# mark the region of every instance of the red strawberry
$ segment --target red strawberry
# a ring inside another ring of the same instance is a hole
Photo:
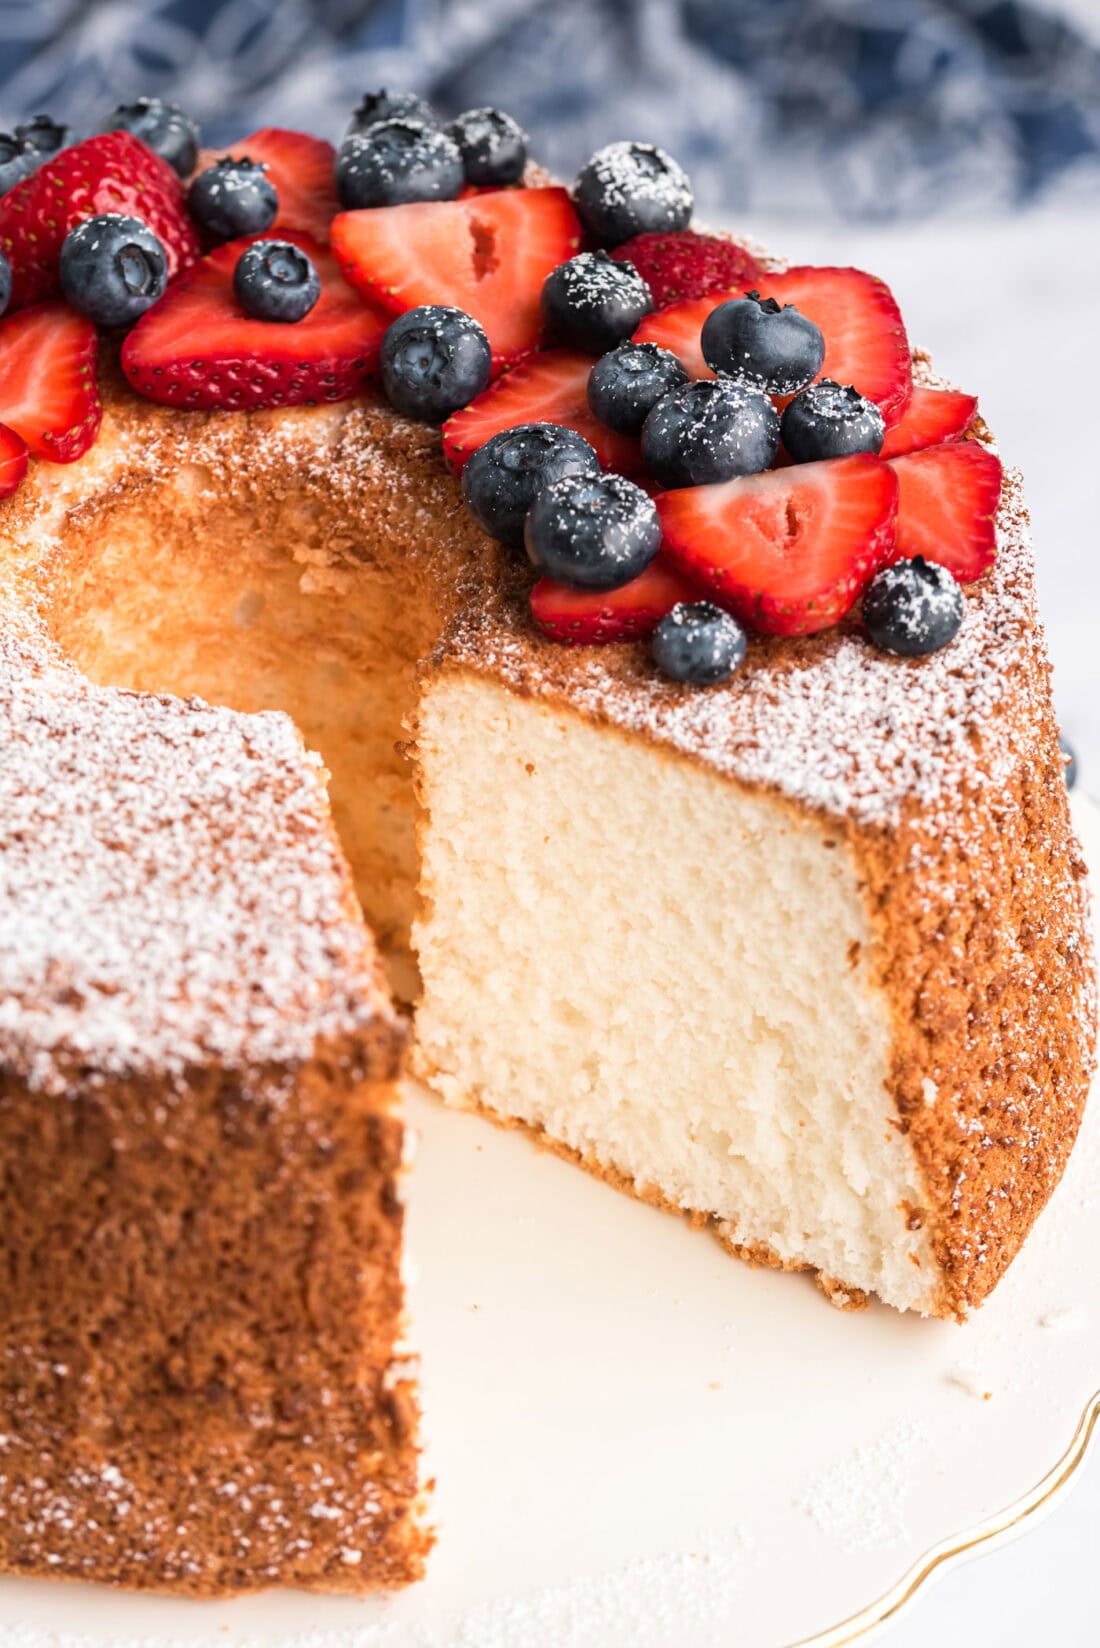
[[[560,187],[504,189],[453,202],[422,203],[341,213],[332,223],[332,244],[351,282],[396,315],[420,304],[455,305],[478,320],[488,335],[497,369],[534,348],[539,340],[541,287],[548,272],[577,252],[581,231],[567,192]]]
[[[569,427],[583,436],[594,447],[604,468],[628,475],[639,473],[642,463],[638,441],[610,430],[595,418],[587,404],[587,382],[593,363],[592,357],[567,350],[549,350],[535,354],[510,370],[464,408],[452,415],[443,426],[444,453],[453,471],[458,474],[470,455],[500,430],[534,422],[547,422]]]
[[[880,455],[892,458],[937,445],[962,435],[970,425],[977,408],[977,398],[957,391],[939,390],[915,384],[909,402],[899,421],[888,430]]]
[[[0,321],[0,421],[16,432],[33,455],[59,463],[70,463],[84,454],[95,440],[103,414],[96,383],[97,333],[94,325],[58,301],[28,307]]]
[[[200,253],[195,231],[185,210],[182,185],[173,168],[132,135],[121,131],[91,137],[48,158],[35,173],[0,197],[0,248],[11,262],[13,278],[12,308],[59,293],[58,262],[63,239],[75,223],[101,213],[122,213],[140,218],[163,241],[171,279],[189,266]]]
[[[540,579],[531,591],[530,604],[535,623],[546,636],[565,644],[592,644],[631,640],[648,635],[668,612],[681,602],[701,599],[700,591],[660,553],[644,573],[627,584],[607,593],[572,589],[547,578]]]
[[[977,579],[996,559],[995,519],[1001,491],[1002,467],[999,459],[976,441],[956,441],[893,459],[890,464],[900,484],[896,542],[890,561],[919,555],[947,567],[961,583]]]
[[[657,308],[683,300],[702,297],[711,292],[751,288],[763,275],[763,270],[751,253],[730,239],[687,231],[641,234],[618,246],[611,254],[614,258],[631,262],[649,285]]]
[[[717,484],[669,491],[656,498],[668,556],[748,626],[767,633],[790,635],[816,632],[840,621],[893,548],[898,489],[890,465],[867,453],[839,459],[804,464]]]
[[[25,442],[15,431],[0,424],[0,497],[6,497],[16,490],[25,476],[28,465],[28,449]]]
[[[342,400],[356,396],[375,372],[381,340],[390,318],[345,283],[335,257],[304,234],[288,230],[282,236],[307,252],[317,268],[323,291],[314,309],[299,323],[269,322],[248,317],[233,297],[233,271],[243,249],[261,236],[244,237],[220,247],[196,264],[136,324],[122,346],[122,366],[133,387],[154,401],[185,408],[247,409]]]
[[[311,235],[319,244],[328,244],[332,219],[341,210],[334,183],[335,149],[331,143],[304,133],[276,127],[260,129],[221,153],[266,163],[269,177],[278,195],[279,208],[272,229],[295,230]],[[212,164],[219,155],[204,156],[205,164]]]
[[[762,295],[795,305],[822,329],[826,346],[821,376],[852,385],[879,404],[888,426],[901,416],[912,389],[910,350],[900,312],[890,290],[878,279],[859,270],[802,266],[780,274],[761,274],[755,285]],[[646,317],[633,335],[637,341],[653,341],[675,352],[693,377],[713,376],[702,357],[700,335],[705,318],[718,303],[743,295],[744,288],[678,304]]]

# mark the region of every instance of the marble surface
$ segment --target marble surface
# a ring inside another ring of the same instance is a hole
[[[1100,797],[1100,464],[1095,450],[1092,387],[1100,378],[1100,328],[1097,324],[1100,223],[1086,211],[1039,212],[989,223],[827,228],[780,219],[751,225],[758,238],[800,260],[857,264],[885,277],[899,298],[913,340],[932,349],[938,368],[978,395],[1007,461],[1023,468],[1034,521],[1041,601],[1055,668],[1055,694],[1064,729],[1078,753],[1081,785]],[[928,1643],[986,1642],[1000,1648],[1032,1648],[1040,1641],[1066,1648],[1094,1648],[1100,1636],[1100,1571],[1095,1558],[1100,1521],[1100,1451],[1094,1448],[1072,1493],[1046,1520],[1008,1547],[951,1571],[877,1638],[889,1648],[927,1648]]]

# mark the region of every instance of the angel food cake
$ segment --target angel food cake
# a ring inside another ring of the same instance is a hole
[[[366,97],[341,148],[272,127],[213,157],[179,109],[143,99],[83,142],[42,118],[0,143],[0,717],[0,1136],[3,1140],[0,1569],[213,1595],[280,1583],[360,1590],[417,1579],[429,1545],[400,1279],[402,1131],[394,1086],[404,1060],[443,1100],[525,1128],[615,1185],[709,1226],[734,1254],[816,1275],[832,1299],[961,1318],[997,1284],[1058,1180],[1077,1131],[1093,1061],[1095,998],[1082,862],[1070,825],[1020,477],[1003,469],[974,399],[938,381],[882,282],[858,270],[791,266],[693,228],[689,181],[661,150],[619,143],[593,157],[569,192],[532,170],[516,123],[484,109],[444,125],[418,98]]]

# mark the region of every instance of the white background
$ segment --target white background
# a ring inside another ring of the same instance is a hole
[[[871,270],[889,281],[901,305],[912,341],[932,350],[937,368],[980,399],[981,410],[996,433],[1005,461],[1023,468],[1033,517],[1042,609],[1055,668],[1054,691],[1062,725],[1078,753],[1081,786],[1100,798],[1100,343],[1096,296],[1100,286],[1100,223],[1085,204],[1019,216],[1005,222],[885,228],[803,226],[786,221],[752,225],[755,236],[797,261],[851,263]],[[887,1648],[923,1648],[978,1643],[1000,1648],[1096,1648],[1100,1641],[1100,1454],[1095,1448],[1068,1500],[1041,1526],[1003,1550],[953,1571],[880,1636]]]

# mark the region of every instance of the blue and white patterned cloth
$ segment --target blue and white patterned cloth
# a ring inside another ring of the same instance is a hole
[[[151,0],[0,0],[0,117],[6,125],[42,109],[87,131],[116,103],[147,92],[183,102],[212,142],[229,141],[264,123],[300,126],[336,137],[363,90],[385,84],[426,92],[446,113],[488,103],[505,107],[529,127],[538,155],[562,175],[571,175],[592,149],[616,137],[639,137],[664,143],[690,171],[703,210],[796,211],[882,218],[1012,205],[1055,191],[1100,192],[1100,49],[1056,0]]]

